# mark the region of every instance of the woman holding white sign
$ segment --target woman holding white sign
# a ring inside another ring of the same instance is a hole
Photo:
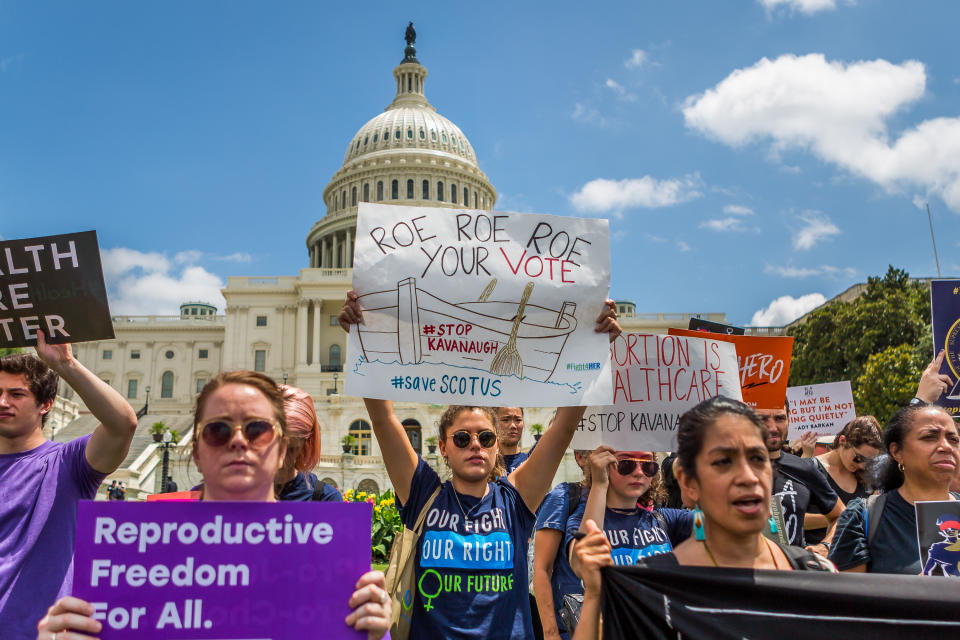
[[[450,406],[441,417],[439,427],[439,452],[452,473],[447,483],[415,452],[389,400],[364,398],[400,508],[404,526],[413,530],[422,514],[423,531],[417,545],[411,609],[410,638],[471,638],[520,640],[533,637],[526,562],[528,541],[535,521],[534,513],[544,498],[586,407],[561,407],[528,459],[505,477],[498,445],[496,414],[488,407]],[[345,329],[361,321],[362,313],[354,292],[350,292],[339,318]],[[597,321],[596,331],[620,334],[612,301],[608,301]]]
[[[231,501],[276,502],[274,480],[283,463],[287,448],[287,430],[282,393],[273,380],[263,374],[247,371],[217,374],[203,389],[198,397],[194,418],[193,459],[203,478],[202,501]],[[359,578],[349,603],[352,611],[344,623],[358,630],[367,630],[369,640],[379,640],[388,629],[391,607],[382,572],[370,571]],[[55,603],[38,625],[38,640],[63,640],[84,637],[75,632],[94,634],[101,632],[102,624],[93,618],[94,610],[90,603],[75,597],[63,597]]]

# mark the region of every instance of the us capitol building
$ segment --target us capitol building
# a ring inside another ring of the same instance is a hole
[[[227,304],[223,314],[205,302],[185,302],[179,316],[114,316],[114,340],[74,344],[77,359],[124,395],[140,415],[140,427],[125,461],[100,489],[103,496],[110,479],[124,482],[128,499],[139,499],[160,490],[163,451],[168,453],[169,471],[182,491],[201,481],[190,457],[193,403],[197,393],[219,370],[252,369],[307,391],[313,396],[321,428],[322,455],[314,473],[339,488],[381,492],[390,486],[362,400],[341,394],[347,337],[335,319],[351,283],[358,202],[375,202],[454,209],[494,209],[498,193],[479,166],[474,147],[458,126],[437,112],[425,95],[426,68],[417,60],[411,24],[402,61],[393,70],[395,97],[385,110],[365,123],[347,143],[343,164],[323,190],[326,213],[306,232],[307,266],[294,276],[230,277],[222,292]],[[397,402],[395,408],[415,449],[437,468],[438,455],[430,453],[427,439],[434,434],[443,405]],[[63,441],[91,432],[97,422],[66,388],[46,428],[47,436]],[[632,301],[617,301],[623,329],[664,334],[669,326],[686,327],[691,315],[725,323],[724,313],[682,314],[636,314]],[[553,409],[527,409],[523,450],[534,444],[530,424],[548,425]],[[168,443],[156,442],[150,428],[159,421],[179,436]],[[556,479],[579,479],[579,472],[569,452]],[[340,443],[348,433],[357,439],[351,448]]]

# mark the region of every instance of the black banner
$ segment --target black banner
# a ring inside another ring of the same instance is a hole
[[[606,640],[663,639],[727,639],[732,640],[773,638],[782,640],[842,638],[846,640],[904,637],[914,640],[960,638],[960,592],[953,581],[941,578],[876,574],[836,574],[812,571],[758,571],[696,567],[658,568],[612,567],[603,569],[603,636]]]
[[[0,242],[0,347],[35,346],[37,330],[42,330],[50,343],[77,342],[114,338],[114,334],[102,272],[96,231]]]
[[[745,335],[745,329],[743,328],[716,322],[694,317],[689,319],[688,330],[694,330],[713,333],[719,333],[729,335]]]

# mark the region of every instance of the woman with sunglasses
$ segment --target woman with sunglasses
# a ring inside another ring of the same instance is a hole
[[[879,422],[872,416],[860,416],[849,422],[835,438],[832,451],[813,457],[816,465],[845,506],[856,498],[865,498],[872,493],[872,488],[868,488],[864,482],[863,475],[866,467],[880,452],[882,445]],[[825,516],[812,510],[816,507],[812,505],[804,517],[805,538],[808,545],[822,547],[825,555],[829,550],[829,545],[822,542],[826,534],[828,523]]]
[[[589,487],[588,497],[567,521],[567,539],[568,545],[576,532],[585,533],[585,520],[592,520],[602,527],[611,544],[613,563],[618,566],[636,564],[638,559],[668,552],[691,535],[692,517],[689,511],[681,509],[657,509],[653,506],[656,497],[661,490],[658,473],[659,466],[651,452],[637,451],[615,451],[609,446],[600,446],[589,455],[586,483]]]
[[[534,637],[526,565],[528,543],[535,519],[534,513],[543,499],[584,412],[585,407],[561,407],[527,460],[506,476],[497,440],[497,416],[490,407],[450,406],[439,419],[439,451],[451,474],[446,483],[414,450],[389,400],[364,399],[406,527],[413,528],[421,512],[425,512],[423,532],[417,545],[415,591],[411,608],[411,638],[471,638],[520,640]],[[345,330],[362,319],[362,311],[352,290],[338,318]],[[620,334],[611,300],[597,319],[596,331]]]
[[[841,571],[919,575],[922,567],[917,545],[917,526],[914,502],[956,500],[960,497],[948,490],[960,464],[960,436],[952,417],[940,407],[913,400],[911,405],[900,410],[891,418],[884,433],[884,447],[888,455],[878,466],[877,472],[882,494],[873,501],[860,499],[852,500],[840,516],[829,557]]]
[[[679,545],[671,552],[642,559],[640,563],[649,566],[667,566],[686,565],[782,570],[803,569],[836,571],[828,561],[805,549],[779,544],[762,535],[769,519],[773,472],[765,441],[767,429],[752,409],[740,401],[718,396],[702,402],[681,416],[677,434],[678,442],[675,474],[685,498],[696,505],[693,514],[693,535]]]
[[[198,395],[194,419],[193,459],[203,478],[202,501],[275,502],[274,480],[287,452],[286,420],[281,392],[273,380],[262,374],[248,371],[237,371],[216,375]],[[391,606],[382,572],[372,571],[361,575],[349,602],[352,612],[344,622],[355,629],[367,631],[369,640],[380,639],[389,627]],[[38,640],[50,640],[54,638],[80,637],[66,632],[99,633],[102,627],[100,622],[92,618],[93,606],[75,597],[65,597],[55,603],[38,625]]]

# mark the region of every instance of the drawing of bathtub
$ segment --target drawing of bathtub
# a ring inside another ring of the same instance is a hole
[[[520,301],[449,302],[417,287],[415,277],[399,281],[396,289],[368,293],[360,296],[359,301],[364,311],[364,324],[357,325],[364,357],[367,361],[398,362],[405,364],[434,363],[468,367],[488,371],[497,350],[508,341]],[[527,303],[517,336],[516,345],[522,359],[524,377],[545,382],[551,378],[568,337],[577,326],[575,302],[564,302],[560,310]],[[451,324],[471,326],[467,335],[437,335],[437,326]]]

